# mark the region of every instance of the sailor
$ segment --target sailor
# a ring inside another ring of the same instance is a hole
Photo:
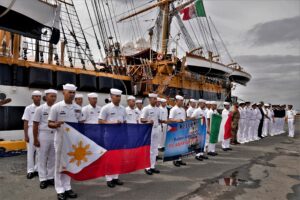
[[[193,99],[190,99],[189,104],[190,104],[189,107],[186,112],[187,113],[187,117],[188,119],[192,117],[193,112],[197,109],[197,100]]]
[[[249,128],[250,130],[251,120],[251,113],[252,115],[251,107],[251,103],[249,102],[245,102],[245,123],[243,133],[244,143],[248,143],[250,141]]]
[[[143,107],[143,101],[141,99],[137,99],[135,103],[136,103],[136,108],[135,109],[137,112],[139,116],[140,119],[140,115],[142,111]]]
[[[165,148],[165,144],[167,128],[167,124],[165,123],[161,123],[159,128],[160,132],[160,139],[159,146],[159,150],[163,152]],[[167,101],[167,100],[163,98],[161,98],[161,105],[159,109],[160,109],[160,119],[163,121],[167,121],[168,119]]]
[[[233,106],[232,114],[231,129],[231,143],[232,145],[241,144],[236,140],[238,139],[237,136],[238,129],[240,117],[239,109],[238,105],[239,107],[238,103],[234,103]]]
[[[151,135],[150,154],[150,162],[151,166],[150,167],[145,169],[145,173],[148,175],[152,175],[154,173],[160,173],[160,171],[159,170],[155,168],[156,162],[156,158],[158,155],[158,147],[160,140],[160,138],[159,123],[163,121],[160,120],[160,109],[156,106],[157,104],[157,94],[151,93],[150,92],[148,96],[149,98],[149,105],[143,108],[142,112],[140,116],[140,121],[143,123],[148,123],[153,124],[152,129]]]
[[[133,96],[128,96],[127,101],[128,106],[126,108],[126,122],[128,123],[137,124],[139,121],[139,114],[135,109],[135,102],[136,98]]]
[[[264,113],[262,107],[264,104],[265,103],[261,102],[257,104],[258,106],[258,112],[259,110],[258,115],[258,121],[259,119],[258,126],[258,135],[257,139],[259,139],[263,138],[262,136],[263,124],[264,120],[265,116],[264,118]]]
[[[274,136],[275,132],[275,123],[274,114],[273,105],[269,104],[269,113],[270,121],[269,126],[270,124],[269,128],[270,136]]]
[[[82,107],[83,103],[83,95],[78,93],[78,94],[75,95],[75,103],[81,107]]]
[[[286,120],[288,124],[288,130],[289,128],[288,136],[290,137],[294,137],[295,123],[295,118],[296,112],[292,109],[293,107],[293,105],[288,105],[288,110],[286,112]]]
[[[278,135],[280,131],[279,130],[280,118],[280,114],[279,105],[273,105],[274,119],[274,132],[273,130],[274,135]]]
[[[100,114],[98,118],[100,124],[114,124],[125,123],[126,121],[126,112],[125,108],[121,105],[120,104],[122,91],[111,87],[110,91],[111,103],[109,103],[102,107]],[[116,175],[106,175],[107,186],[111,188],[113,188],[117,185],[121,185],[125,184],[119,179],[119,174],[114,174]]]
[[[255,140],[255,135],[257,135],[256,121],[257,117],[256,108],[256,103],[252,103],[250,110],[250,121],[248,133],[249,137],[249,142],[251,142]]]
[[[212,101],[210,102],[211,106],[211,109],[208,110],[207,115],[207,125],[208,123],[207,130],[207,134],[210,135],[211,131],[212,121],[211,121],[213,113],[214,114],[218,114],[217,109],[217,105],[216,101]],[[208,151],[207,155],[213,156],[217,156],[219,154],[217,153],[216,152],[216,147],[215,149],[216,144],[214,143],[209,142],[208,147]]]
[[[263,130],[262,137],[267,137],[270,132],[270,129],[269,131],[271,120],[270,122],[271,118],[271,113],[269,109],[269,104],[264,104],[263,110],[264,114]]]
[[[280,131],[281,135],[283,133],[285,133],[284,129],[285,121],[286,113],[287,109],[286,111],[286,106],[284,103],[282,106],[281,104],[281,109],[280,114],[281,112],[280,119]]]
[[[239,143],[243,144],[245,143],[244,140],[245,142],[245,137],[244,133],[245,127],[246,114],[245,103],[241,102],[239,105],[239,111],[240,115],[239,126],[237,135],[237,139]]]
[[[225,133],[225,128],[224,128],[230,113],[229,108],[230,110],[230,103],[228,102],[224,102],[224,108],[222,112],[222,117],[221,126],[219,126],[223,128],[220,128],[219,137],[219,141],[223,142],[222,143],[222,147],[223,151],[233,150],[230,147],[230,143],[231,137],[227,138],[225,134],[226,132]],[[231,135],[231,132],[230,133]]]
[[[39,148],[38,159],[38,168],[40,184],[40,189],[44,189],[48,187],[48,185],[54,185],[54,180],[55,158],[54,139],[54,135],[57,129],[52,129],[48,127],[48,120],[49,114],[51,107],[55,102],[57,97],[57,90],[49,89],[44,92],[46,96],[46,103],[45,103],[37,108],[33,117],[33,124],[34,144],[36,148]]]
[[[65,122],[70,122],[77,123],[81,121],[81,107],[73,102],[75,94],[77,88],[75,85],[67,83],[68,84],[63,85],[63,92],[64,100],[61,101],[55,104],[51,107],[48,119],[48,124],[49,128],[53,128],[57,130],[54,136],[55,160],[55,189],[57,193],[58,200],[63,200],[67,198],[77,198],[77,194],[71,189],[71,178],[65,174],[60,172],[60,163],[65,161],[61,161],[61,154],[63,141],[63,137],[64,131],[61,126]]]
[[[34,145],[33,128],[33,118],[35,111],[40,105],[41,97],[42,93],[39,91],[35,91],[31,94],[33,102],[33,103],[27,106],[22,117],[22,119],[24,122],[24,136],[27,147],[27,179],[32,179],[33,177],[38,175],[38,169],[37,160],[38,158],[36,148]]]
[[[206,118],[207,117],[206,106],[206,100],[202,99],[199,99],[198,102],[198,107],[193,113],[191,117],[193,119],[198,119],[202,117]],[[206,145],[205,143],[204,149],[198,149],[196,154],[195,159],[199,161],[203,161],[203,159],[208,159],[208,157],[204,155],[205,147],[206,149]],[[205,134],[206,138],[206,142],[208,145],[208,134]]]
[[[157,99],[156,106],[157,107],[159,108],[161,104],[161,98],[158,97]]]
[[[81,119],[83,123],[90,124],[98,124],[98,117],[100,113],[101,109],[101,107],[97,105],[98,95],[95,93],[90,93],[87,95],[88,97],[89,104],[83,107],[82,110],[82,115]]]

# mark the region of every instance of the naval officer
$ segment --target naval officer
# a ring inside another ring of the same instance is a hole
[[[27,177],[28,179],[32,179],[33,177],[38,175],[37,154],[37,150],[35,146],[34,147],[33,127],[33,118],[35,111],[40,105],[41,97],[42,93],[39,91],[35,91],[31,94],[33,102],[33,103],[26,107],[24,113],[22,117],[22,119],[24,122],[24,134],[25,140],[27,147]]]
[[[76,93],[75,98],[75,103],[81,107],[82,107],[83,103],[83,95],[78,93]]]
[[[208,133],[211,137],[210,133],[211,135],[212,119],[212,115],[214,114],[218,114],[217,109],[217,105],[216,101],[211,101],[210,104],[211,104],[211,108],[207,111],[207,135]],[[213,143],[209,142],[208,147],[208,151],[207,155],[213,156],[217,156],[219,154],[217,153],[216,152],[216,147],[215,149],[216,143]]]
[[[136,102],[136,107],[135,109],[138,113],[140,119],[140,115],[142,111],[143,107],[143,103],[142,99],[137,99]]]
[[[49,114],[51,107],[55,102],[57,97],[57,90],[49,89],[44,92],[45,93],[46,103],[38,107],[35,112],[33,119],[33,124],[34,144],[36,148],[39,148],[38,159],[38,168],[40,184],[40,189],[44,189],[48,187],[48,185],[54,185],[54,178],[55,160],[54,137],[56,130],[48,127],[48,120]]]
[[[117,124],[126,122],[126,112],[125,108],[121,105],[120,104],[122,91],[111,87],[110,91],[111,103],[109,103],[102,107],[100,114],[98,118],[100,124]],[[113,188],[117,185],[121,185],[125,184],[120,180],[119,181],[119,177],[118,173],[113,175],[106,175],[107,186],[111,188]]]
[[[137,124],[139,121],[139,114],[135,109],[135,104],[136,98],[133,96],[129,96],[127,99],[127,103],[128,105],[125,110],[126,110],[126,122],[128,123]]]
[[[83,123],[92,124],[98,124],[98,117],[100,113],[101,109],[101,107],[97,105],[98,95],[95,93],[90,93],[87,95],[88,97],[89,104],[83,107],[82,110],[82,115],[81,119]]]
[[[190,99],[189,104],[190,104],[189,107],[186,112],[187,116],[188,119],[192,117],[193,112],[197,109],[197,103],[198,101],[194,99]]]
[[[159,150],[163,152],[165,149],[165,144],[167,128],[167,124],[165,123],[161,123],[159,128],[160,132],[160,139],[159,146]],[[167,101],[167,100],[163,98],[161,98],[161,106],[159,107],[160,111],[160,117],[162,121],[167,121],[168,119]]]
[[[292,109],[293,107],[293,105],[288,105],[288,110],[286,112],[286,120],[288,124],[288,130],[289,128],[288,136],[290,137],[294,137],[295,123],[295,118],[296,112]]]
[[[81,107],[75,103],[73,103],[74,98],[77,87],[75,85],[66,83],[68,84],[63,85],[63,92],[64,100],[61,101],[55,104],[51,107],[48,120],[48,124],[49,128],[53,128],[57,130],[54,137],[55,157],[55,189],[57,193],[58,200],[64,200],[67,198],[77,198],[77,194],[71,189],[71,178],[67,175],[60,172],[61,154],[63,141],[63,137],[64,131],[61,126],[65,122],[69,122],[78,123],[81,119]]]

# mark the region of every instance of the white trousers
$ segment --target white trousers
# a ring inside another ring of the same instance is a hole
[[[30,126],[29,125],[28,130],[29,143],[26,143],[27,149],[27,173],[30,173],[38,171],[38,150],[34,145],[33,128],[34,127]]]
[[[254,140],[255,130],[256,124],[256,120],[250,120],[249,123],[248,136],[248,140],[247,138],[248,142],[250,140]],[[256,131],[256,136],[257,134],[257,129]]]
[[[237,139],[239,142],[243,142],[245,138],[244,137],[245,122],[245,119],[240,119],[239,122],[239,128],[237,134]]]
[[[258,139],[259,138],[258,135],[258,130],[260,122],[260,120],[255,120],[255,129],[254,136],[253,134],[254,139]]]
[[[266,118],[265,117],[263,124],[263,131],[262,136],[264,136],[265,137],[266,135],[267,137],[270,132],[270,120]]]
[[[161,148],[165,147],[166,134],[167,130],[167,124],[161,124],[163,125],[159,126],[160,137],[159,146],[157,147]]]
[[[280,133],[280,118],[274,118],[274,122],[275,120],[274,125],[274,134],[277,135]]]
[[[280,118],[280,133],[284,133],[285,132],[284,129],[285,122],[285,118],[283,117],[284,118]]]
[[[290,137],[294,137],[294,131],[295,127],[294,123],[294,119],[288,119],[288,127],[289,131],[288,136]]]
[[[230,139],[225,139],[227,140],[223,140],[222,143],[222,148],[230,148]]]
[[[58,133],[55,133],[54,143],[55,151],[55,189],[57,193],[63,193],[66,191],[71,190],[71,179],[68,175],[61,173],[60,172],[60,168],[59,170],[61,159],[61,155],[63,140],[62,134],[64,134],[60,132],[56,132]]]
[[[208,152],[215,152],[215,150],[216,144],[209,143],[208,148]]]
[[[43,134],[54,134],[47,131],[48,132],[40,132],[39,135],[39,140],[40,144],[38,158],[39,162],[38,163],[39,179],[40,181],[44,181],[54,179],[55,160],[55,156],[54,139],[48,138],[42,138]]]
[[[150,168],[146,168],[148,169],[153,168],[151,169],[155,168],[156,162],[156,158],[158,154],[158,146],[160,141],[159,132],[160,134],[159,129],[159,127],[153,127],[152,129],[151,136],[150,153],[150,164],[151,164]]]
[[[249,134],[250,124],[250,120],[249,119],[245,119],[244,124],[243,137],[244,141],[249,141]]]

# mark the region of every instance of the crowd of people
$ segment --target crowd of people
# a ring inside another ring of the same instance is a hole
[[[98,96],[95,92],[87,95],[89,104],[84,106],[82,104],[84,96],[76,93],[77,86],[70,84],[65,84],[63,87],[63,100],[56,103],[57,97],[57,91],[52,89],[45,90],[45,103],[40,105],[43,94],[39,91],[34,91],[32,94],[33,103],[26,107],[22,118],[24,122],[24,133],[27,144],[27,178],[31,179],[38,176],[40,181],[40,188],[45,189],[50,185],[54,185],[59,200],[70,198],[77,198],[77,194],[71,189],[71,181],[70,177],[59,171],[63,139],[62,135],[64,132],[61,127],[64,122],[69,122],[93,124],[146,123],[152,124],[150,152],[150,166],[144,170],[146,175],[151,175],[161,173],[156,166],[159,153],[164,151],[168,123],[181,122],[192,119],[206,118],[207,126],[207,133],[206,148],[197,150],[194,158],[199,161],[203,161],[210,158],[208,156],[217,156],[216,147],[216,143],[209,142],[213,114],[218,114],[222,115],[222,119],[227,119],[230,115],[231,119],[231,138],[224,137],[224,132],[220,131],[219,138],[223,151],[228,151],[232,150],[231,145],[243,144],[257,140],[268,136],[272,136],[284,133],[284,124],[287,120],[289,129],[289,136],[294,138],[294,122],[295,114],[290,104],[286,110],[285,105],[273,105],[261,103],[234,103],[231,108],[230,102],[223,102],[221,106],[225,106],[222,110],[218,109],[218,102],[212,101],[189,99],[188,107],[184,104],[185,98],[177,94],[175,98],[176,103],[172,108],[168,105],[167,100],[163,98],[159,98],[157,94],[151,93],[148,95],[149,105],[144,105],[143,99],[137,99],[133,96],[127,96],[127,107],[120,105],[121,99],[122,91],[114,88],[110,89],[110,98],[103,107],[98,106]],[[111,188],[124,184],[119,178],[118,174],[106,176],[107,186]],[[182,158],[173,161],[174,167],[180,167],[188,164]],[[221,125],[226,122],[222,120]]]

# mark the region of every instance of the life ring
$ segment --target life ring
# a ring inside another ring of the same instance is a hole
[[[163,58],[163,54],[161,53],[160,52],[157,56],[157,60],[162,60]]]

